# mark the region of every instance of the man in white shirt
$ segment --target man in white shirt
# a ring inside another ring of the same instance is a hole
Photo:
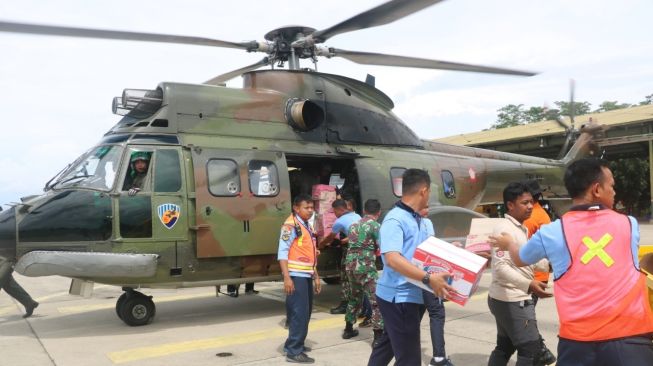
[[[539,359],[541,350],[541,340],[537,325],[531,293],[539,297],[548,297],[553,296],[545,290],[547,285],[534,279],[534,269],[542,266],[546,269],[547,263],[539,263],[535,265],[523,267],[517,267],[512,261],[508,252],[493,250],[492,261],[492,280],[489,290],[488,304],[491,312],[495,317],[497,328],[497,344],[489,359],[488,366],[505,366],[513,353],[517,351],[517,366],[536,365],[544,365]],[[533,198],[527,187],[523,183],[516,182],[508,184],[503,192],[503,199],[507,212],[504,218],[508,220],[494,228],[494,234],[509,233],[520,246],[526,243],[528,230],[522,223],[531,215],[533,204]]]

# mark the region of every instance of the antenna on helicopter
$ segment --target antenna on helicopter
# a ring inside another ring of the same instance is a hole
[[[375,86],[375,76],[371,75],[372,74],[367,74],[366,78],[365,83],[373,87]]]
[[[263,60],[218,76],[206,81],[205,84],[222,85],[228,80],[267,65],[282,67],[287,61],[289,70],[301,70],[299,59],[311,59],[316,66],[318,56],[330,58],[341,57],[360,64],[419,68],[436,69],[525,76],[531,76],[537,74],[532,72],[411,57],[368,52],[352,51],[319,45],[332,37],[345,33],[384,25],[398,20],[432,5],[439,3],[444,0],[391,0],[327,28],[320,30],[302,26],[286,26],[268,32],[265,36],[265,41],[232,42],[209,38],[148,33],[106,30],[9,22],[0,21],[0,32],[9,32],[61,36],[157,42],[241,49],[250,52],[262,52],[268,54]]]

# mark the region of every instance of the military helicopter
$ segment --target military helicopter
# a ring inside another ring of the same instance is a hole
[[[563,160],[544,159],[438,143],[422,140],[392,112],[394,102],[375,86],[371,76],[364,82],[299,66],[301,60],[316,61],[318,57],[340,57],[362,64],[451,70],[529,76],[532,72],[326,47],[321,44],[338,34],[387,24],[441,1],[435,0],[391,0],[323,30],[302,26],[281,27],[266,33],[264,41],[232,42],[205,38],[18,23],[0,21],[0,31],[61,36],[205,45],[267,54],[258,62],[218,76],[200,84],[164,82],[153,89],[127,89],[113,100],[112,110],[122,118],[91,148],[46,183],[43,194],[21,198],[21,202],[0,213],[0,256],[17,259],[16,270],[27,277],[56,275],[119,286],[125,291],[116,302],[116,314],[130,326],[149,324],[156,312],[152,297],[135,290],[141,288],[180,288],[278,280],[281,272],[276,257],[280,225],[290,213],[293,196],[309,192],[314,184],[337,184],[359,204],[370,198],[379,199],[386,212],[401,196],[401,176],[408,167],[426,169],[432,177],[430,215],[440,236],[452,239],[466,235],[477,205],[501,201],[501,191],[507,182],[527,178],[538,178],[550,199],[563,198],[562,171],[567,163],[589,152],[592,132],[582,133]],[[340,259],[337,251],[328,249],[321,252],[318,270],[327,283],[336,280]],[[243,88],[225,88],[224,82],[242,74]],[[141,181],[137,191],[130,185],[136,178]],[[271,70],[255,71],[269,65]]]

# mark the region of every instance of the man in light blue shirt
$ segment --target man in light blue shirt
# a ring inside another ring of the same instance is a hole
[[[341,260],[340,275],[341,285],[340,304],[330,310],[331,314],[344,314],[349,300],[350,286],[345,270],[344,261],[346,257],[347,239],[351,225],[361,220],[361,216],[355,212],[351,211],[346,201],[342,199],[338,199],[333,202],[332,206],[334,213],[337,218],[332,227],[332,232],[319,242],[318,248],[322,249],[326,246],[330,246],[333,241],[338,238],[341,244]]]
[[[393,209],[388,212],[383,221],[380,232],[380,245],[384,267],[382,275],[377,284],[376,295],[385,327],[383,335],[373,349],[367,366],[387,365],[394,356],[397,366],[421,366],[420,332],[421,310],[423,302],[422,289],[408,282],[407,278],[421,281],[432,288],[437,296],[446,298],[453,289],[447,283],[448,273],[438,273],[430,274],[410,263],[417,246],[429,237],[429,228],[418,212],[427,207],[430,193],[430,177],[426,171],[418,169],[408,169],[403,173],[402,188],[403,196]]]

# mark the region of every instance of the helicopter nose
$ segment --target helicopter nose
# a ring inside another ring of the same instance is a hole
[[[0,212],[0,257],[12,261],[16,258],[16,230],[15,207],[11,208]]]

